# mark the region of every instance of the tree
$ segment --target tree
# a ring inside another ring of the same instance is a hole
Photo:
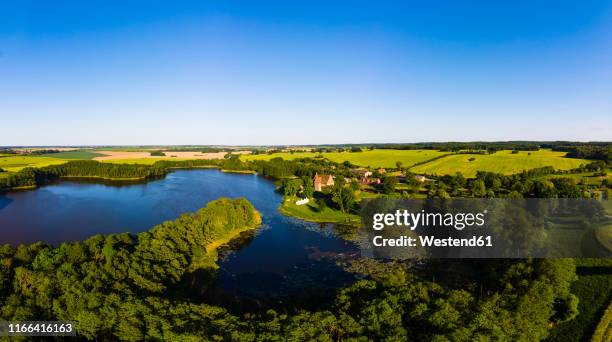
[[[283,187],[282,185],[284,195],[287,196],[296,196],[300,190],[300,188],[302,184],[302,180],[298,179],[290,179],[292,180],[287,180],[283,181]]]
[[[386,194],[390,194],[394,193],[398,182],[397,183],[397,178],[394,176],[386,176],[383,180],[383,192]]]
[[[354,179],[348,185],[350,190],[354,192],[360,190],[360,185],[358,181]]]
[[[401,161],[397,161],[396,163],[396,167],[398,170],[402,170],[403,163]]]
[[[314,187],[313,180],[310,178],[305,178],[302,178],[303,185],[303,189],[302,191],[303,195],[307,198],[312,198],[312,197],[314,193]]]
[[[474,197],[484,197],[487,193],[484,181],[480,180],[476,180],[475,182],[474,180],[471,190],[472,192]]]
[[[353,207],[355,203],[356,199],[353,191],[348,188],[344,186],[343,182],[339,182],[334,185],[332,192],[332,200],[338,207],[343,213],[349,212]]]

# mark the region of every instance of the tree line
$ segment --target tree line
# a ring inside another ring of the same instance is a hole
[[[49,181],[64,177],[86,177],[112,179],[148,179],[163,176],[167,173],[167,169],[154,166],[131,164],[119,164],[103,163],[91,160],[80,160],[78,161],[72,161],[59,165],[55,165],[39,168],[25,168],[18,172],[11,174],[7,177],[0,178],[0,190],[21,187],[32,187],[41,185]]]

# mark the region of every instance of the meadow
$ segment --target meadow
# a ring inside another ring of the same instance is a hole
[[[331,161],[340,163],[347,161],[355,165],[366,167],[372,167],[395,168],[398,161],[412,172],[419,173],[442,175],[460,172],[469,177],[474,177],[477,171],[487,171],[501,173],[507,175],[539,167],[550,166],[562,170],[568,170],[590,162],[583,159],[565,158],[565,152],[556,152],[548,150],[530,151],[522,151],[515,153],[509,150],[500,151],[492,154],[455,154],[432,150],[381,150],[366,150],[362,152],[327,152],[323,153],[313,152],[282,152],[278,153],[242,156],[246,160],[268,160],[279,157],[288,160],[299,158],[314,158],[321,155]]]
[[[10,156],[6,156],[0,157],[0,168],[1,168],[7,171],[14,172],[20,171],[22,169],[28,167],[42,167],[52,165],[62,164],[69,160],[65,159],[53,158],[45,156],[17,155]]]
[[[358,215],[343,213],[341,211],[328,207],[320,208],[313,202],[302,205],[295,204],[296,197],[290,197],[285,200],[279,208],[280,212],[286,215],[314,222],[354,223],[360,222],[360,218]]]
[[[45,154],[41,156],[46,157],[61,159],[70,160],[90,160],[96,157],[104,156],[103,154],[85,150],[78,151],[66,151],[64,152]]]
[[[241,157],[246,160],[271,160],[269,159],[280,157],[286,160],[290,160],[298,158],[313,158],[320,155],[334,162],[340,163],[347,161],[355,165],[364,166],[390,168],[396,167],[396,162],[400,161],[404,167],[409,167],[422,162],[448,154],[448,152],[442,152],[434,150],[401,150],[379,149],[373,150],[365,150],[361,152],[327,152],[323,153],[313,152],[283,152],[270,154],[248,155]]]
[[[530,151],[521,151],[515,154],[508,150],[497,152],[493,154],[457,154],[451,155],[411,168],[411,172],[420,173],[441,175],[448,174],[453,174],[460,171],[464,176],[471,177],[475,176],[477,171],[487,171],[499,173],[507,175],[531,169],[547,166],[551,166],[556,169],[565,170],[574,169],[582,164],[586,164],[590,162],[583,159],[565,158],[565,152],[556,152],[548,150]]]

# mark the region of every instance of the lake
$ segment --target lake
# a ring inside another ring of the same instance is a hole
[[[257,231],[247,233],[234,241],[222,251],[213,291],[202,292],[192,291],[206,301],[220,301],[263,306],[282,303],[287,300],[313,303],[313,296],[328,296],[330,291],[349,282],[353,277],[335,266],[338,259],[354,258],[359,254],[356,246],[337,236],[335,225],[311,223],[284,216],[277,211],[283,196],[278,194],[272,181],[255,175],[226,173],[213,169],[196,170],[180,170],[172,172],[162,179],[137,184],[115,185],[68,181],[62,181],[33,190],[11,192],[0,195],[0,244],[8,243],[14,245],[39,241],[58,245],[63,242],[83,240],[93,235],[127,232],[138,233],[166,220],[172,220],[183,213],[197,210],[210,201],[222,197],[246,197],[262,215],[263,225]],[[198,282],[191,279],[192,286]]]

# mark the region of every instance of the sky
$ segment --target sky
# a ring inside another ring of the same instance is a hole
[[[612,135],[612,1],[294,1],[4,1],[0,2],[0,146],[201,144],[206,145],[263,145],[454,141],[545,140],[611,141]]]

